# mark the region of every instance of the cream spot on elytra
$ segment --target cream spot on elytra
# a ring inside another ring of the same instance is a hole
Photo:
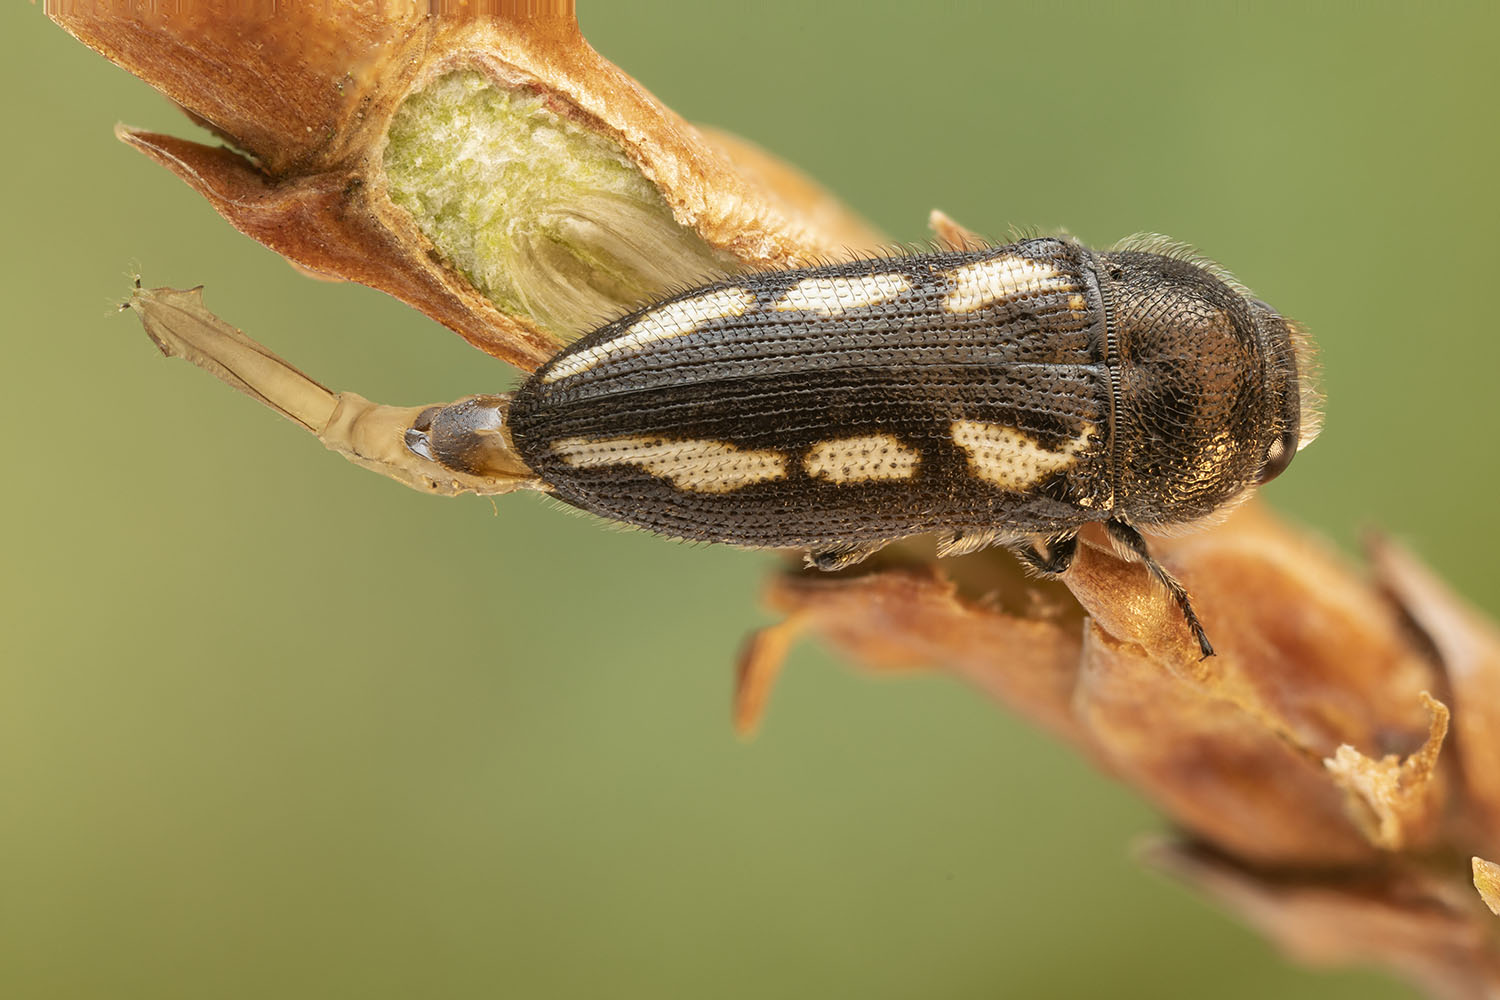
[[[920,463],[920,453],[890,434],[875,434],[822,441],[812,447],[806,454],[803,461],[804,469],[810,477],[838,484],[912,478]]]
[[[1088,445],[1095,432],[1094,424],[1085,424],[1078,436],[1066,442],[1062,448],[1054,451],[1043,448],[1034,437],[1014,427],[986,422],[960,420],[951,422],[951,434],[955,444],[967,453],[970,469],[976,477],[1007,490],[1025,491],[1052,474],[1072,466]]]

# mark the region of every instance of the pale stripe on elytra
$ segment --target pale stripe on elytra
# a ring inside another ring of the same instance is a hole
[[[668,480],[679,489],[702,493],[727,493],[755,483],[779,480],[786,476],[786,457],[778,451],[743,449],[726,442],[698,439],[675,440],[661,437],[626,436],[601,439],[578,437],[562,438],[552,443],[551,450],[563,462],[576,468],[590,469],[624,465],[636,466],[653,475]]]
[[[716,320],[744,314],[756,301],[755,294],[747,288],[731,287],[691,298],[669,303],[652,310],[634,322],[620,335],[561,359],[542,378],[543,382],[550,383],[591,369],[614,356],[638,350],[652,343],[689,334]]]
[[[842,276],[806,278],[789,288],[773,307],[777,311],[808,311],[831,317],[850,310],[878,305],[903,295],[911,290],[911,282],[906,276],[898,273],[881,273],[855,277]]]
[[[1048,292],[1073,291],[1077,288],[1072,278],[1051,266],[1022,257],[1005,255],[962,266],[947,272],[953,287],[942,303],[947,313],[963,313],[972,312],[1005,300]]]

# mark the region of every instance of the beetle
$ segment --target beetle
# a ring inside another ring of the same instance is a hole
[[[983,249],[906,254],[732,277],[682,291],[601,326],[555,355],[512,394],[477,397],[422,412],[405,435],[413,453],[465,474],[515,473],[517,461],[558,499],[589,512],[668,536],[754,548],[804,548],[809,566],[831,571],[850,567],[893,540],[935,532],[940,557],[1003,544],[1043,575],[1067,571],[1083,525],[1100,521],[1118,549],[1141,562],[1174,599],[1205,658],[1214,652],[1185,589],[1152,555],[1140,530],[1178,529],[1213,518],[1282,472],[1318,429],[1310,377],[1311,348],[1302,331],[1215,266],[1155,237],[1096,252],[1066,238],[1037,238]]]

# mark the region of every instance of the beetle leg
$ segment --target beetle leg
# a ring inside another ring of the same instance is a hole
[[[1016,543],[1009,546],[1015,554],[1030,566],[1044,575],[1057,575],[1063,573],[1071,566],[1077,551],[1077,535],[1073,534],[1051,539],[1048,544],[1048,554],[1043,555],[1033,542]]]
[[[1000,532],[991,531],[954,531],[938,536],[936,554],[940,558],[963,555],[978,551],[995,543],[1000,536]]]
[[[1180,609],[1190,629],[1197,640],[1204,659],[1213,656],[1215,652],[1192,606],[1186,588],[1151,556],[1145,540],[1135,528],[1120,520],[1109,520],[1105,525],[1111,539],[1126,552],[1140,561],[1157,581],[1165,587]]]
[[[873,542],[856,542],[832,544],[806,553],[805,566],[827,572],[834,572],[854,566],[885,546],[886,542],[882,541]]]

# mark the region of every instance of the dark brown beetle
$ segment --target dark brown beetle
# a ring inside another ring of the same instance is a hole
[[[693,288],[608,323],[561,351],[511,396],[478,397],[425,413],[406,438],[413,451],[465,474],[514,473],[514,455],[558,498],[587,511],[670,536],[757,548],[805,548],[810,564],[829,571],[852,565],[891,540],[936,532],[942,556],[1002,543],[1044,574],[1061,573],[1072,563],[1080,527],[1098,521],[1173,594],[1206,657],[1213,650],[1183,587],[1151,556],[1140,529],[1174,529],[1215,516],[1282,472],[1318,429],[1309,380],[1310,349],[1299,329],[1214,267],[1156,240],[1098,253],[1068,240],[1045,238],[978,250],[874,258],[816,268],[755,273]]]

